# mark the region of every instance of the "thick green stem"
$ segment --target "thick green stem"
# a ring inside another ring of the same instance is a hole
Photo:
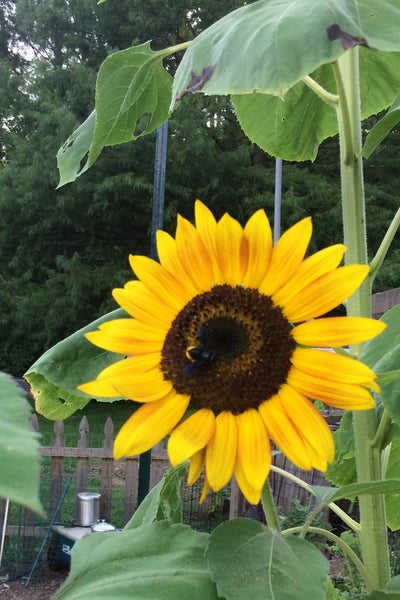
[[[347,247],[346,264],[367,264],[365,208],[361,148],[361,125],[358,63],[358,48],[353,48],[345,53],[334,66],[335,75],[340,99],[337,110],[339,123],[344,231],[344,242]],[[361,523],[360,536],[364,564],[369,574],[374,589],[383,589],[390,577],[384,498],[382,495],[364,495],[359,498]],[[366,411],[354,411],[353,416],[357,473],[359,483],[381,479],[381,463],[380,448],[373,444],[377,431],[377,422],[374,409]],[[367,281],[347,300],[347,312],[349,316],[371,317],[371,282]],[[354,354],[359,354],[360,348],[352,347]]]

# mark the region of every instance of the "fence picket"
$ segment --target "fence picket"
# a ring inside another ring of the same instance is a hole
[[[63,490],[63,481],[64,457],[55,455],[57,456],[52,456],[50,476],[51,477],[50,490],[49,513],[50,517],[53,515],[56,509]],[[60,450],[64,448],[64,441],[63,437],[64,429],[64,425],[63,421],[56,421],[54,425],[55,438],[54,438],[52,446],[55,450]]]
[[[100,512],[100,516],[110,522],[111,514],[111,510],[113,467],[114,462],[112,457],[105,457],[102,459],[101,474],[101,491]],[[103,441],[103,448],[112,454],[113,444],[113,432],[114,428],[112,419],[108,416],[104,429],[105,437]]]
[[[76,494],[87,490],[88,466],[88,456],[78,456],[77,460],[76,471],[75,490]],[[80,436],[77,445],[78,448],[86,449],[88,445],[89,424],[86,416],[84,416],[81,421],[79,427]],[[76,498],[75,505],[74,520],[77,521],[79,514],[79,506]]]

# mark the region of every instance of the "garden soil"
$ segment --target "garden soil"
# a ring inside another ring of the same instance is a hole
[[[24,589],[26,583],[27,577],[17,579],[3,583],[0,580],[0,600],[50,600],[66,579],[68,571],[58,572],[51,571],[50,569],[41,567],[40,572],[40,578],[34,577],[29,583],[28,587]]]

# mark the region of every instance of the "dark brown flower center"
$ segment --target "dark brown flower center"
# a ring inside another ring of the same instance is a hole
[[[220,285],[193,298],[179,313],[171,325],[166,337],[162,352],[161,366],[165,379],[170,380],[178,393],[191,395],[191,406],[198,408],[209,407],[217,414],[225,410],[239,414],[250,408],[255,408],[275,394],[286,380],[291,364],[290,360],[296,344],[291,335],[291,325],[268,296],[262,295],[255,289]]]

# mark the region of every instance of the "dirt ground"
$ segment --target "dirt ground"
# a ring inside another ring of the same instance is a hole
[[[40,578],[33,576],[27,588],[24,589],[27,577],[24,577],[3,583],[0,580],[0,600],[50,600],[65,580],[67,575],[67,571],[61,572],[54,572],[47,568],[41,568],[40,573]]]

